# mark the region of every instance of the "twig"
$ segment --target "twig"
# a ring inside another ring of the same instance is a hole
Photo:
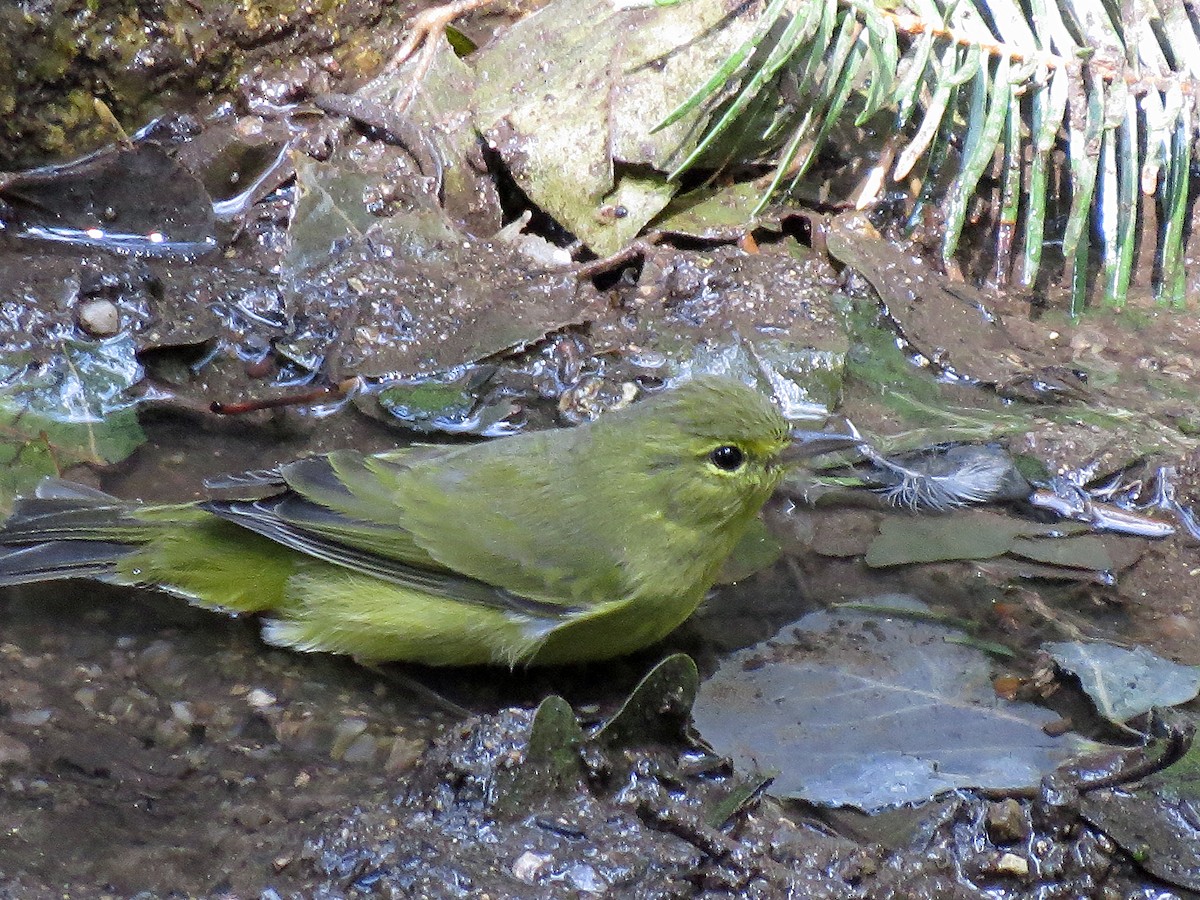
[[[413,100],[420,85],[433,63],[439,46],[436,36],[442,33],[448,25],[461,16],[487,5],[494,0],[455,0],[423,11],[412,18],[408,36],[381,71],[382,76],[397,70],[421,48],[408,84],[398,97],[394,108],[403,112]]]
[[[356,391],[360,385],[360,380],[356,377],[350,377],[335,384],[319,387],[304,392],[274,397],[232,402],[213,401],[208,408],[214,413],[221,415],[242,415],[263,410],[312,404],[328,400],[344,399]]]

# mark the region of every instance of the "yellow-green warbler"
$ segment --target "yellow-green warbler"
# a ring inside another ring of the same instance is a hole
[[[346,449],[240,477],[245,499],[144,506],[63,481],[45,481],[35,498],[21,500],[0,533],[0,585],[75,578],[158,588],[209,608],[264,615],[264,636],[270,643],[307,650],[347,653],[366,660],[407,660],[439,665],[486,663],[559,663],[608,658],[660,640],[695,610],[726,558],[790,467],[806,457],[858,444],[854,436],[792,431],[766,397],[732,379],[703,376],[578,428],[530,433],[471,446],[414,448],[368,456]]]

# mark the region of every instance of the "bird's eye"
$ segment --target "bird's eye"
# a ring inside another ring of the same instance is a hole
[[[709,456],[710,461],[718,468],[725,471],[736,471],[744,461],[744,452],[739,448],[732,445],[721,445],[712,450]]]

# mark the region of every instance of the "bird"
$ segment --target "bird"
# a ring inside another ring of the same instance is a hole
[[[143,505],[60,479],[46,479],[0,527],[0,586],[79,578],[159,590],[213,610],[261,616],[263,637],[270,645],[350,655],[364,662],[406,661],[434,665],[546,665],[602,660],[637,651],[664,638],[697,609],[729,555],[785,475],[810,457],[859,445],[858,436],[793,429],[765,395],[731,377],[700,376],[576,427],[529,432],[472,445],[423,445],[369,455],[345,449],[223,479],[220,496],[186,503]]]

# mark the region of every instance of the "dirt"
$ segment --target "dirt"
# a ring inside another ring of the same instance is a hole
[[[1109,839],[1079,816],[1078,793],[1065,781],[1009,804],[966,794],[876,819],[788,804],[750,792],[742,804],[722,805],[758,783],[681,737],[665,744],[648,738],[614,748],[591,742],[577,750],[578,777],[506,803],[505,780],[524,758],[532,705],[549,692],[571,697],[585,724],[604,720],[665,647],[612,666],[529,674],[475,671],[444,673],[403,666],[372,672],[346,660],[274,651],[258,641],[255,624],[193,610],[169,598],[87,586],[69,594],[58,588],[9,590],[2,608],[3,768],[0,892],[13,898],[166,896],[631,897],[803,896],[836,898],[1021,897],[1036,884],[1041,896],[1139,897],[1154,883]],[[709,612],[672,643],[712,653],[714,622],[725,636],[733,632],[717,613],[745,596],[773,596],[772,583],[791,578],[785,566],[710,604]],[[479,719],[456,704],[487,712]]]

